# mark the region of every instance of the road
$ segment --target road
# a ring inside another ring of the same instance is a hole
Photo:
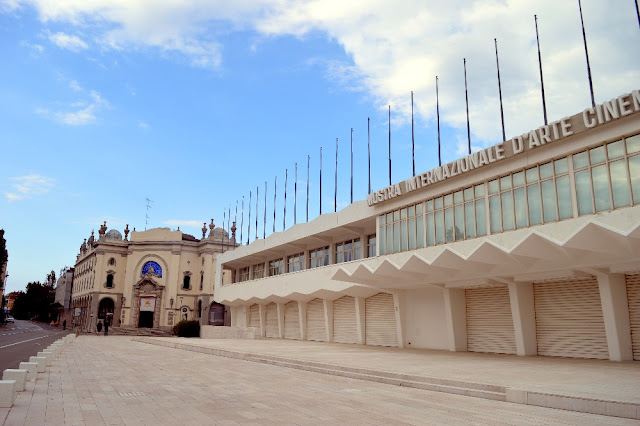
[[[18,368],[20,362],[27,362],[30,356],[34,356],[52,343],[70,332],[69,328],[63,332],[62,327],[55,327],[45,324],[28,321],[16,320],[14,324],[11,323],[0,325],[0,371],[9,368]]]

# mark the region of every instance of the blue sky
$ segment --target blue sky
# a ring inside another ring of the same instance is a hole
[[[338,209],[350,204],[350,128],[354,129],[354,199],[363,200],[367,192],[367,117],[371,117],[372,189],[387,186],[388,104],[391,108],[393,182],[405,179],[412,174],[410,92],[414,91],[416,161],[417,173],[436,167],[435,75],[439,75],[443,162],[460,157],[467,150],[463,58],[467,59],[472,148],[477,150],[501,141],[494,43],[498,39],[507,139],[543,125],[533,14],[538,15],[549,120],[577,113],[591,104],[577,3],[550,1],[381,1],[272,1],[68,0],[0,0],[0,135],[2,159],[0,170],[0,227],[5,228],[9,254],[7,291],[22,290],[29,281],[44,280],[48,271],[73,265],[80,244],[106,220],[109,228],[145,228],[145,198],[153,200],[148,227],[177,227],[200,238],[202,222],[222,224],[223,212],[245,199],[245,243],[249,195],[252,191],[252,241],[255,235],[255,190],[259,186],[259,237],[263,234],[264,185],[267,181],[267,236],[272,232],[274,178],[278,176],[276,230],[282,231],[284,180],[287,168],[287,228],[293,224],[294,164],[298,163],[297,221],[305,221],[307,155],[311,156],[310,219],[317,218],[319,149],[323,147],[323,212],[334,211],[335,139],[339,138]],[[596,103],[640,87],[640,31],[634,0],[582,0]]]

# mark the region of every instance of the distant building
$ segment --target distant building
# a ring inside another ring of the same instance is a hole
[[[72,318],[71,301],[71,297],[73,286],[73,278],[74,268],[69,268],[67,267],[60,271],[60,276],[57,281],[55,291],[56,291],[54,303],[58,310],[58,316],[57,321],[61,324],[66,319],[68,325],[71,325]]]
[[[14,304],[16,299],[21,292],[17,291],[16,291],[6,294],[5,297],[5,302],[6,300],[5,308],[8,312],[12,312],[13,310]]]
[[[73,310],[73,322],[83,330],[95,330],[98,322],[109,321],[112,327],[135,328],[147,328],[169,331],[180,319],[198,320],[204,325],[223,325],[231,320],[225,317],[225,306],[213,302],[214,263],[218,254],[236,248],[234,223],[231,238],[225,230],[214,227],[213,220],[209,226],[209,235],[205,238],[207,227],[203,226],[203,239],[198,239],[179,230],[173,231],[168,228],[156,228],[140,232],[133,231],[128,239],[129,230],[127,225],[124,238],[118,230],[112,229],[107,232],[106,221],[100,228],[99,237],[96,241],[93,235],[82,243],[73,271],[73,288],[71,296],[71,306]]]
[[[336,213],[330,213],[219,256],[216,270],[232,272],[232,282],[226,284],[217,273],[215,300],[231,307],[231,326],[253,329],[261,337],[460,351],[607,359],[619,361],[640,360],[640,90],[636,90],[575,114],[376,191]]]

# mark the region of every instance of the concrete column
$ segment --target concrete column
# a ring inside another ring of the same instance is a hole
[[[394,292],[393,295],[395,316],[397,333],[398,347],[403,348],[405,339],[404,334],[404,322],[405,300],[405,292]]]
[[[299,301],[298,304],[299,316],[300,338],[302,340],[307,340],[307,332],[306,328],[307,322],[307,318],[306,314],[307,310],[307,302],[303,302]]]
[[[354,297],[355,309],[356,319],[357,335],[358,343],[363,345],[366,344],[365,325],[366,320],[365,317],[365,299],[361,297]]]
[[[244,326],[245,328],[249,327],[250,321],[250,305],[245,305],[242,307],[244,310],[244,318],[245,322]]]
[[[260,329],[259,333],[262,338],[266,337],[266,305],[262,304],[259,304]]]
[[[533,283],[509,283],[509,292],[511,309],[516,343],[517,354],[522,356],[537,355],[537,346],[535,316]]]
[[[284,330],[285,326],[284,321],[285,321],[284,317],[284,313],[285,309],[284,303],[277,303],[276,306],[277,306],[278,328],[278,334],[280,339],[284,339]]]
[[[327,342],[333,342],[333,301],[331,300],[323,299],[324,311],[325,323]]]
[[[465,290],[457,288],[444,288],[444,294],[445,310],[447,330],[449,343],[449,351],[467,351],[466,320],[466,307]]]
[[[598,283],[604,320],[610,360],[615,361],[629,361],[633,359],[629,313],[625,278],[623,274],[596,274]]]

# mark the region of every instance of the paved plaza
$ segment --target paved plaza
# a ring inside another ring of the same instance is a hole
[[[391,385],[218,356],[135,341],[131,337],[83,335],[67,345],[44,373],[39,373],[36,381],[28,383],[26,391],[20,392],[12,409],[0,409],[0,417],[6,425],[115,424],[155,425],[164,424],[488,424],[639,424],[634,420],[517,404]],[[350,351],[347,345],[316,344],[315,348],[345,348],[345,358]],[[198,339],[172,339],[198,343],[212,342]]]

